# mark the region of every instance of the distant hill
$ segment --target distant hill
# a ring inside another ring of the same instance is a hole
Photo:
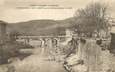
[[[26,35],[61,35],[65,34],[65,29],[71,27],[72,27],[71,20],[72,22],[72,18],[68,18],[70,19],[60,20],[33,20],[25,22],[12,23],[8,24],[7,28],[8,30],[8,32],[15,31],[20,32],[18,33],[22,33]]]

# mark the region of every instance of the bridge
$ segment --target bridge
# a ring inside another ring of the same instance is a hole
[[[54,46],[55,47],[59,45],[60,42],[65,41],[68,39],[71,39],[73,37],[69,36],[18,36],[17,41],[24,42],[25,44],[29,44],[33,46],[40,46],[38,47],[51,46],[49,47]]]

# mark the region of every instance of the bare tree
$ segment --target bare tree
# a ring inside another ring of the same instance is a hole
[[[108,15],[107,11],[108,7],[107,5],[99,3],[100,2],[95,2],[97,3],[91,3],[84,8],[83,9],[79,9],[75,12],[75,16],[74,17],[76,21],[75,24],[76,22],[76,26],[79,31],[92,32],[96,31],[99,32],[101,30],[108,31],[108,30],[110,26]]]

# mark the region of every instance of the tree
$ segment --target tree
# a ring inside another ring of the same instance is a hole
[[[97,3],[91,3],[84,8],[83,9],[79,9],[75,12],[75,16],[74,17],[76,21],[75,23],[76,25],[77,30],[79,31],[86,32],[90,32],[91,33],[95,31],[99,33],[101,29],[102,30],[103,30],[107,32],[108,31],[110,26],[109,19],[107,12],[108,7],[107,6],[107,5],[99,3],[100,2],[95,2]]]
[[[16,31],[13,31],[9,33],[9,37],[11,41],[16,41],[17,37],[21,34],[20,33]]]

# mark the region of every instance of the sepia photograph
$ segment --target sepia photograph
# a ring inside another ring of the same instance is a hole
[[[0,72],[115,72],[115,0],[0,0]]]

